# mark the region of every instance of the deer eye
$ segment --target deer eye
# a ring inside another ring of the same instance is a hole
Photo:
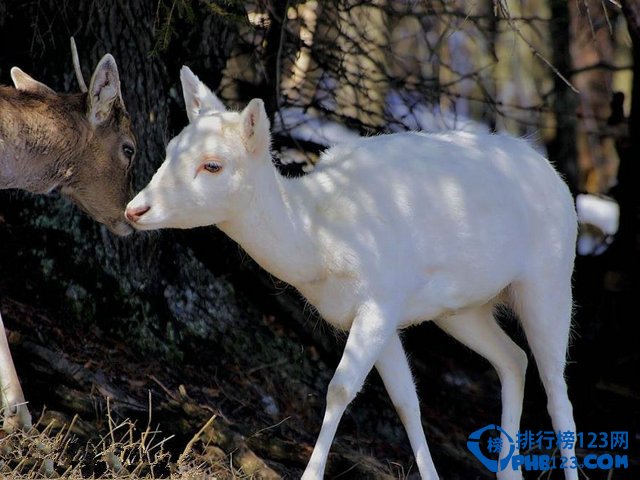
[[[219,163],[215,162],[207,162],[202,165],[202,168],[207,171],[211,173],[217,173],[221,171],[222,167],[223,166]]]
[[[126,158],[130,160],[132,159],[135,153],[135,152],[134,148],[130,145],[126,144],[122,146],[122,150]]]

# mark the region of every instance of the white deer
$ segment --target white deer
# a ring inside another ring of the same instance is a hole
[[[429,320],[491,362],[502,381],[502,428],[512,436],[519,430],[527,356],[502,330],[492,315],[495,305],[509,305],[518,315],[537,363],[548,398],[548,408],[555,431],[576,430],[564,375],[572,306],[571,282],[577,227],[571,193],[551,165],[525,142],[505,135],[453,132],[433,134],[405,133],[364,138],[328,149],[311,174],[295,179],[281,178],[271,161],[269,123],[262,101],[254,98],[241,113],[226,110],[222,103],[187,67],[182,67],[181,80],[190,124],[167,145],[167,158],[149,183],[129,204],[125,214],[137,229],[188,228],[213,224],[237,242],[268,272],[296,287],[332,326],[349,332],[345,350],[328,388],[326,410],[321,430],[303,479],[321,479],[339,420],[375,365],[408,434],[422,479],[438,478],[421,425],[419,400],[398,330]],[[522,478],[521,470],[509,468],[497,473],[500,479]],[[566,479],[577,479],[576,470],[566,470]],[[563,448],[562,456],[574,456],[573,448]]]

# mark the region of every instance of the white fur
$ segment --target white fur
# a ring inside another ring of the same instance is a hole
[[[11,355],[8,342],[1,315],[0,316],[0,400],[1,412],[4,419],[3,429],[10,432],[18,428],[23,428],[27,429],[31,427],[31,418],[19,380],[15,368]]]
[[[437,478],[421,425],[418,398],[397,330],[429,319],[490,361],[497,370],[503,385],[502,426],[513,436],[519,428],[527,357],[498,326],[491,311],[496,303],[507,303],[518,313],[547,390],[549,411],[555,430],[576,430],[563,376],[571,314],[571,280],[576,236],[576,215],[568,189],[550,164],[524,141],[499,134],[453,132],[433,134],[407,133],[364,138],[329,149],[322,157],[313,173],[297,179],[283,179],[273,167],[268,146],[268,121],[261,102],[254,100],[241,114],[207,107],[209,114],[192,118],[191,124],[169,143],[166,160],[148,185],[129,203],[128,210],[151,208],[137,220],[137,229],[184,228],[215,224],[237,242],[266,270],[297,288],[333,326],[350,331],[344,353],[327,392],[327,409],[320,434],[303,479],[321,479],[339,420],[373,366],[377,368],[406,429],[423,479]],[[200,95],[201,103],[212,94],[202,85],[183,81],[185,95]],[[224,168],[215,174],[198,168],[214,157]],[[520,471],[500,471],[499,479],[523,478]],[[567,479],[577,479],[575,470],[565,470]],[[574,455],[571,448],[561,454]]]

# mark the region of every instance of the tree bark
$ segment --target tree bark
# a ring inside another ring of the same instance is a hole
[[[578,185],[576,134],[577,125],[576,110],[578,103],[578,96],[559,75],[554,75],[554,87],[553,106],[556,122],[556,132],[555,137],[548,145],[549,158],[565,176],[567,182],[572,192],[576,192]],[[550,26],[551,34],[554,44],[553,48],[552,63],[565,78],[569,78],[571,72],[573,68],[571,53],[571,36],[569,3],[564,0],[550,0],[552,19]]]

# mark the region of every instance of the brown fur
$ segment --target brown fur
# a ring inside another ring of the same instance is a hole
[[[42,91],[28,91],[7,87],[0,87],[0,189],[18,188],[37,193],[43,193],[58,188],[83,210],[117,234],[128,234],[131,230],[125,222],[122,213],[131,195],[130,162],[122,151],[125,144],[135,147],[135,138],[132,132],[130,118],[121,102],[115,102],[106,121],[94,128],[87,117],[90,107],[87,94],[61,94]]]

